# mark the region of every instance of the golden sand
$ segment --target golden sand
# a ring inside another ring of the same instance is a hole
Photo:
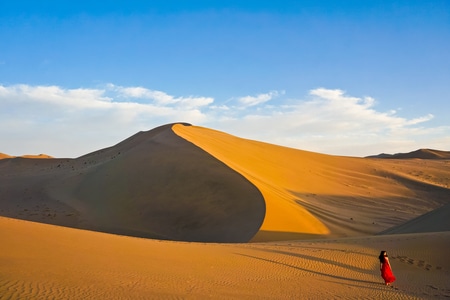
[[[210,299],[332,299],[336,298],[355,299],[438,299],[450,296],[450,262],[447,257],[450,245],[450,233],[411,234],[328,240],[295,241],[271,243],[231,244],[211,244],[162,241],[127,237],[42,224],[0,217],[0,233],[2,240],[0,251],[0,299]],[[380,276],[377,258],[380,250],[388,250],[394,274],[398,277],[393,288],[385,286]]]

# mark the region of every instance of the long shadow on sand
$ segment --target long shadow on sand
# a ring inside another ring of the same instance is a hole
[[[294,265],[276,261],[260,257],[245,254],[239,253],[234,253],[237,255],[259,260],[292,268],[302,271],[331,278],[341,280],[352,282],[356,282],[361,283],[375,285],[380,285],[380,283],[378,282],[363,280],[335,275],[333,275],[313,270],[303,268]],[[302,256],[304,257],[303,258],[311,260],[317,260],[317,258],[306,256]],[[363,272],[366,273],[371,274],[371,273],[367,271],[368,272]],[[336,263],[334,262],[328,262],[334,264]]]

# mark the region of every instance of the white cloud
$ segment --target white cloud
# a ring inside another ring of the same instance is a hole
[[[345,91],[320,88],[309,91],[310,97],[306,100],[290,100],[290,105],[281,104],[265,110],[246,110],[244,114],[235,110],[228,110],[228,117],[219,123],[213,124],[217,128],[242,137],[318,152],[334,154],[362,156],[390,151],[394,152],[411,151],[424,146],[424,141],[430,141],[427,147],[441,146],[440,139],[449,128],[424,128],[416,126],[434,118],[431,114],[409,120],[397,115],[395,111],[382,112],[375,110],[376,100],[370,97],[359,98],[346,95]]]
[[[402,117],[394,110],[383,112],[376,110],[376,100],[370,97],[355,97],[347,95],[344,91],[321,88],[311,90],[307,99],[283,99],[284,92],[273,91],[255,96],[237,97],[223,103],[215,103],[213,98],[198,96],[173,96],[167,93],[142,87],[126,87],[109,84],[101,88],[91,89],[68,89],[56,86],[0,85],[0,151],[12,155],[45,153],[61,157],[76,157],[114,144],[141,130],[149,130],[163,124],[181,121],[225,131],[238,136],[301,149],[333,154],[362,156],[384,152],[403,152],[425,147],[445,150],[450,148],[448,136],[449,127],[427,127],[423,125],[434,117],[429,114],[410,119]]]
[[[238,100],[244,107],[248,107],[258,105],[267,102],[281,94],[284,94],[284,92],[273,91],[269,91],[271,92],[260,94],[256,96],[247,96],[239,98]]]
[[[105,91],[94,89],[64,89],[57,86],[31,86],[21,84],[23,85],[15,85],[7,87],[3,86],[0,86],[0,98],[4,101],[11,101],[15,103],[38,103],[62,106],[79,107],[103,107],[108,106],[111,101],[111,99],[103,95]]]
[[[214,99],[211,97],[196,97],[192,96],[184,97],[175,97],[164,92],[155,90],[151,90],[143,87],[128,87],[116,86],[112,84],[108,84],[107,86],[110,90],[118,92],[118,96],[123,98],[130,99],[145,99],[153,101],[156,105],[180,105],[187,108],[192,108],[206,106],[214,102]]]
[[[174,97],[162,92],[133,87],[125,88],[108,85],[104,88],[96,89],[66,89],[56,86],[41,86],[19,85],[6,86],[0,85],[0,141],[15,141],[2,143],[0,152],[16,155],[27,153],[47,153],[54,156],[67,156],[72,157],[79,156],[98,149],[109,146],[141,130],[148,130],[163,124],[181,121],[197,124],[204,122],[207,117],[202,108],[213,102],[213,98],[205,97]],[[155,100],[148,103],[137,100],[150,96]]]

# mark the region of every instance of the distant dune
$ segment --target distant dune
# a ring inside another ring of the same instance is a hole
[[[54,157],[45,154],[33,155],[28,155],[16,156],[12,156],[2,153],[0,153],[0,159],[11,158],[41,158],[45,159],[52,158]]]
[[[405,159],[411,159],[415,158],[422,159],[450,159],[450,151],[444,151],[429,149],[420,149],[418,150],[406,153],[386,154],[386,153],[370,156],[367,158],[384,158]]]
[[[8,158],[12,158],[12,157],[6,154],[2,153],[0,153],[0,159]]]
[[[411,159],[362,158],[326,155],[244,139],[207,128],[178,123],[165,125],[145,132],[140,132],[116,145],[73,159],[47,159],[1,156],[0,169],[0,299],[121,299],[125,298],[242,299],[315,299],[348,298],[397,299],[450,298],[450,262],[447,257],[450,244],[450,163],[445,151],[421,150]],[[381,250],[387,250],[397,279],[393,288],[384,286],[380,277],[377,256]]]

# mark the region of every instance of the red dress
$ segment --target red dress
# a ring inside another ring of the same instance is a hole
[[[387,258],[384,258],[381,269],[381,275],[383,279],[384,279],[386,284],[394,282],[396,279],[387,260]]]

